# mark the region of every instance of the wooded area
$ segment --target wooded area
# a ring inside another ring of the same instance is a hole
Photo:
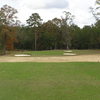
[[[74,16],[69,12],[64,11],[64,16],[63,16],[59,19],[60,18],[55,18],[46,22],[43,22],[43,21],[38,13],[33,13],[26,21],[27,25],[21,25],[19,20],[18,20],[16,15],[17,11],[17,10],[7,5],[5,5],[1,8],[0,9],[0,49],[5,53],[6,50],[14,50],[18,49],[23,50],[44,50],[63,49],[100,49],[100,0],[97,0],[98,7],[95,9],[91,9],[91,11],[93,15],[96,19],[96,23],[90,26],[85,26],[82,28],[79,27],[73,23]]]

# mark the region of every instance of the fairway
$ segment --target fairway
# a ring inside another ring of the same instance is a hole
[[[0,100],[100,100],[100,0],[91,0],[91,2],[88,0],[50,0],[52,1],[44,0],[1,0],[0,7]]]
[[[25,63],[0,63],[0,100],[100,100],[100,63],[80,63],[82,62],[74,63],[31,63],[33,62],[29,63],[23,62]]]
[[[46,57],[55,56],[64,56],[64,51],[67,51],[65,50],[46,50],[48,51],[44,50],[46,51],[7,51],[7,56],[14,56],[16,54],[29,54],[34,57],[41,57],[48,56]],[[73,50],[71,51],[77,55],[96,55],[100,54],[100,50]]]

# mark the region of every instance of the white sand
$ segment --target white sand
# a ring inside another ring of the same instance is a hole
[[[30,57],[32,55],[24,54],[17,54],[13,56],[20,57]]]
[[[96,54],[97,55],[83,55],[69,56],[62,56],[58,57],[60,56],[56,57],[19,57],[5,56],[0,56],[0,62],[100,62],[100,55]]]
[[[73,53],[64,53],[65,56],[75,56],[77,54]]]
[[[66,51],[63,52],[65,53],[72,53],[74,51],[70,50],[66,50]]]

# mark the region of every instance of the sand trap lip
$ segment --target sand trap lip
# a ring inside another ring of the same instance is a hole
[[[77,54],[73,53],[64,53],[65,56],[75,56]]]
[[[16,54],[13,56],[20,57],[30,57],[32,55],[26,54]]]
[[[66,51],[63,52],[65,53],[72,53],[74,51],[70,50],[66,50]]]

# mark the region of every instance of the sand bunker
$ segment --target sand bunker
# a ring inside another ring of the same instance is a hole
[[[13,56],[18,57],[30,57],[32,55],[26,54],[16,54]]]
[[[77,54],[73,53],[64,53],[65,56],[75,56]]]
[[[18,57],[4,56],[0,56],[0,62],[100,62],[100,55],[78,55],[74,56],[60,56],[56,57],[58,56],[54,57],[31,57],[33,56],[29,57]]]

